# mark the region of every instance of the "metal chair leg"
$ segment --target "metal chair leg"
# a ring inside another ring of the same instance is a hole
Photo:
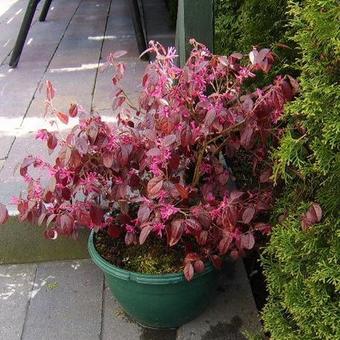
[[[46,0],[45,2],[39,18],[40,23],[41,22],[44,22],[48,13],[52,0]]]
[[[11,67],[15,68],[17,65],[19,61],[29,30],[36,10],[38,4],[40,0],[30,0],[28,4],[24,18],[17,38],[11,57],[9,64]]]

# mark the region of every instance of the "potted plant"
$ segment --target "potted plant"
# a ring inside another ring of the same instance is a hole
[[[237,258],[254,247],[258,235],[269,233],[268,214],[272,200],[271,165],[267,158],[269,144],[275,143],[280,133],[278,122],[286,101],[293,98],[297,85],[290,77],[278,77],[271,86],[247,93],[245,83],[255,77],[255,72],[268,71],[273,61],[273,54],[268,49],[254,50],[250,53],[250,62],[246,62],[243,55],[236,53],[228,57],[213,55],[202,45],[192,40],[193,50],[184,68],[176,67],[174,48],[165,49],[160,43],[151,42],[147,52],[155,54],[155,60],[147,66],[138,105],[131,102],[119,85],[126,67],[117,60],[125,52],[117,52],[109,56],[108,63],[114,67],[113,85],[117,88],[112,106],[117,114],[117,124],[105,122],[98,113],[87,114],[79,105],[71,105],[68,113],[59,112],[52,104],[56,89],[47,81],[47,112],[58,121],[67,124],[70,117],[80,120],[64,137],[55,131],[39,130],[37,138],[45,141],[50,152],[59,149],[54,162],[46,162],[36,156],[26,156],[20,167],[20,172],[28,185],[27,193],[16,200],[21,219],[46,226],[45,236],[53,240],[59,235],[76,236],[80,228],[91,228],[88,248],[92,259],[104,272],[111,290],[128,314],[145,326],[162,328],[179,326],[193,318],[206,307],[216,287],[217,272],[226,257]],[[238,175],[230,167],[238,162],[251,168],[252,186],[236,188],[232,185]],[[46,172],[50,180],[46,186],[28,173],[31,166]],[[0,206],[0,223],[6,220],[7,212],[4,206]]]

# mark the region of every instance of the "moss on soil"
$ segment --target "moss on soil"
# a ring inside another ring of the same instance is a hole
[[[94,241],[96,249],[103,258],[114,265],[126,270],[148,274],[159,274],[174,273],[182,271],[183,267],[184,251],[181,247],[177,246],[171,248],[166,245],[165,241],[156,237],[149,236],[149,239],[142,245],[137,244],[137,245],[126,246],[123,238],[115,239],[111,237],[104,230],[97,233]]]

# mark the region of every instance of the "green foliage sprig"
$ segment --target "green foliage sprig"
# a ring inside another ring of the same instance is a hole
[[[278,149],[273,152],[274,166],[274,180],[285,182],[285,187],[276,205],[276,212],[272,218],[276,222],[270,243],[264,254],[263,261],[270,297],[262,315],[266,330],[270,332],[272,339],[321,339],[340,339],[340,333],[340,186],[340,116],[339,87],[340,33],[339,25],[340,13],[339,3],[335,0],[314,0],[296,1],[290,0],[288,4],[292,37],[298,48],[299,57],[296,64],[301,74],[299,79],[301,90],[300,96],[286,108],[284,119],[286,129]],[[322,208],[322,218],[320,223],[309,225],[300,220],[307,217],[306,210],[311,214],[311,202],[318,202]]]

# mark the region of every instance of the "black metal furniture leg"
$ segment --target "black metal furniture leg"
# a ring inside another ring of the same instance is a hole
[[[28,33],[38,4],[40,0],[30,0],[28,4],[24,18],[17,38],[11,57],[9,64],[11,67],[15,68],[17,65],[19,61]]]
[[[145,27],[143,24],[143,15],[140,11],[140,7],[138,3],[138,0],[129,0],[130,10],[132,17],[137,43],[140,54],[141,53],[146,50],[147,46],[147,43],[145,33]],[[147,54],[143,56],[143,59],[149,60],[149,56]]]
[[[41,22],[45,21],[47,15],[51,4],[52,0],[45,0],[45,2],[39,18],[40,23]]]

